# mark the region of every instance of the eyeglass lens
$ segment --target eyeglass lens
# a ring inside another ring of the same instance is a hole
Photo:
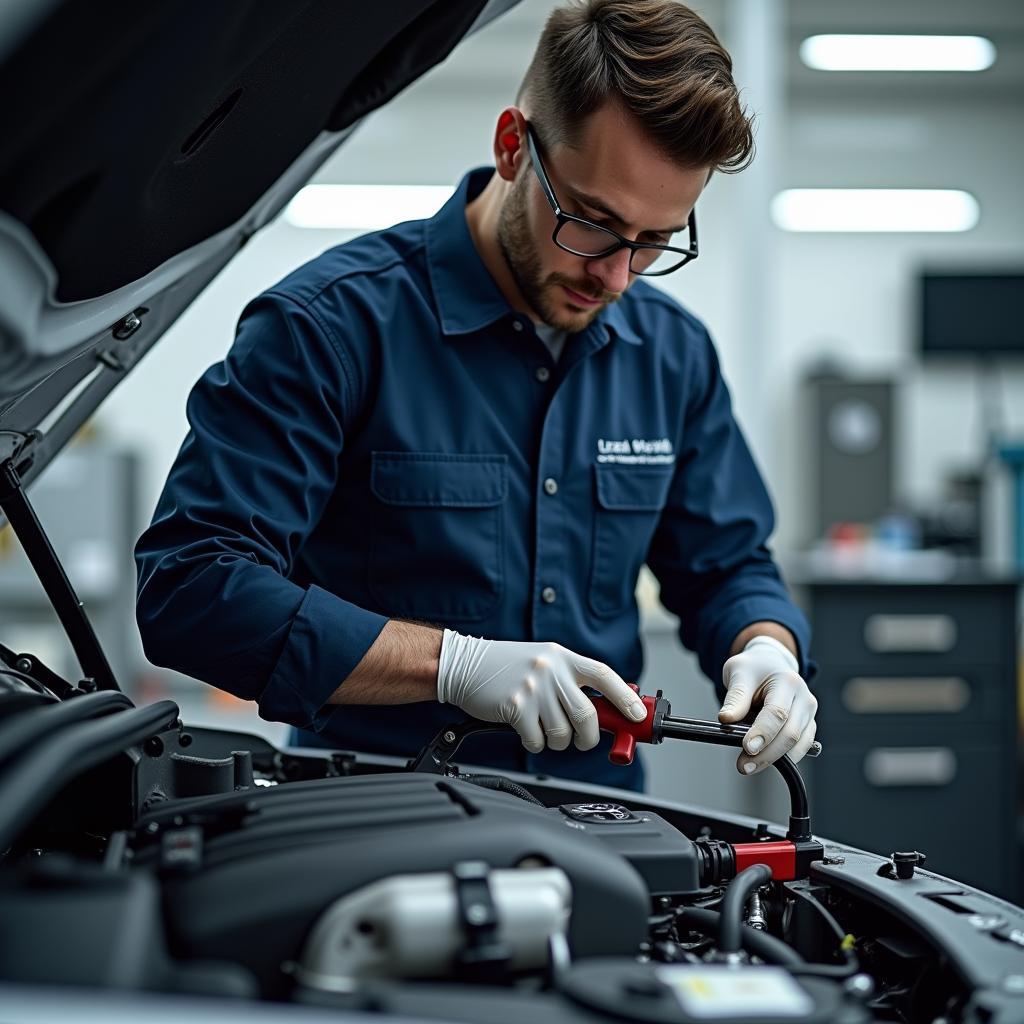
[[[619,242],[617,236],[595,225],[588,225],[570,220],[563,223],[556,237],[557,243],[577,254],[585,256],[600,256],[615,248]],[[633,250],[630,263],[630,270],[635,273],[656,273],[676,266],[686,260],[685,254],[652,248]],[[690,234],[687,228],[670,236],[664,244],[686,249],[690,247]]]

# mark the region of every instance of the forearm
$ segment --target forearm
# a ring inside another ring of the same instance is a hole
[[[756,636],[768,636],[777,640],[799,659],[799,653],[798,646],[794,637],[790,630],[778,623],[771,621],[760,621],[745,627],[735,638],[729,650],[729,657],[733,656],[743,651],[747,643]]]
[[[328,700],[332,704],[388,705],[437,700],[437,679],[442,631],[428,626],[393,619],[388,622],[355,668]]]

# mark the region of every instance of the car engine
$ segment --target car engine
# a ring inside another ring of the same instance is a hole
[[[0,977],[19,986],[86,986],[91,994],[110,991],[223,999],[441,1020],[489,1021],[620,1019],[642,1021],[1007,1021],[1024,1019],[1024,913],[1012,905],[924,870],[921,854],[897,852],[889,859],[815,840],[793,844],[782,829],[622,792],[544,778],[482,774],[423,758],[409,763],[343,752],[280,749],[253,735],[185,726],[170,700],[139,708],[118,691],[87,692],[58,679],[34,658],[3,649],[0,690]]]

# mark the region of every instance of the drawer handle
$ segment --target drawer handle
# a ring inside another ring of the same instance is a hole
[[[943,614],[931,615],[911,615],[877,614],[869,616],[865,623],[864,638],[868,649],[876,653],[945,653],[953,649],[957,641],[957,623],[951,616]]]
[[[961,677],[855,677],[846,681],[841,692],[841,699],[845,708],[853,714],[900,714],[959,713],[969,704],[971,693],[969,684]]]
[[[923,748],[875,748],[867,754],[864,761],[864,775],[870,785],[881,788],[904,786],[930,786],[939,787],[947,785],[956,777],[957,763],[955,752],[947,747]]]

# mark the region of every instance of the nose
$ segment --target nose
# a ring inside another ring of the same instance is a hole
[[[629,266],[631,253],[629,249],[624,248],[606,256],[588,261],[586,267],[589,274],[601,282],[603,290],[619,294],[627,288],[629,277]]]

